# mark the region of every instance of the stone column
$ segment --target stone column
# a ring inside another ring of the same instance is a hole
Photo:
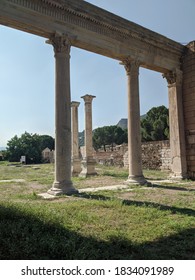
[[[140,119],[140,114],[139,91],[139,61],[133,61],[127,58],[127,59],[123,60],[121,64],[124,65],[126,72],[127,76],[128,98],[128,152],[129,172],[129,176],[127,182],[129,184],[138,184],[142,185],[147,182],[143,175],[142,168],[142,157],[141,142]]]
[[[77,102],[73,101],[72,103],[71,101],[72,113],[72,176],[77,176],[80,174],[81,170],[81,162],[79,154],[79,148],[78,131],[78,108],[80,104],[80,102]]]
[[[195,41],[191,41],[186,47],[182,59],[183,82],[182,91],[184,116],[185,116],[184,121],[184,125],[186,141],[186,152],[187,170],[187,174],[190,178],[195,179],[195,97],[195,45]]]
[[[93,153],[92,134],[92,100],[96,97],[88,94],[87,95],[80,97],[84,99],[85,105],[85,153],[84,157],[82,161],[82,171],[80,174],[81,177],[85,177],[89,175],[96,175],[95,166],[96,162],[94,158],[93,157]]]
[[[73,187],[71,179],[71,112],[70,89],[70,42],[66,36],[56,36],[47,41],[52,44],[54,48],[55,58],[55,72],[56,76],[55,81],[55,179],[52,188],[47,192],[53,195],[72,194],[78,191]]]
[[[169,116],[170,138],[171,162],[171,170],[172,172],[171,177],[181,179],[186,178],[187,174],[186,153],[185,139],[184,126],[183,107],[182,100],[182,70],[177,70],[173,72],[166,73],[162,76],[167,79],[168,84],[169,106]]]

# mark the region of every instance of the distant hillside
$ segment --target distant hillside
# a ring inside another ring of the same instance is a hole
[[[127,119],[123,118],[125,119],[121,119],[117,124],[117,126],[122,128],[123,129],[127,129]]]
[[[127,129],[127,119],[124,118],[120,120],[117,124],[117,126],[121,127],[123,129]],[[141,116],[140,115],[140,119],[144,119],[146,116],[146,114],[145,114]]]

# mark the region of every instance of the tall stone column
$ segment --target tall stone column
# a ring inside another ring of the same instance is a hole
[[[139,61],[133,61],[128,58],[123,60],[121,64],[124,65],[126,72],[127,76],[128,98],[128,152],[129,172],[129,176],[127,182],[129,184],[138,184],[142,185],[147,182],[143,175],[142,168],[142,157],[141,142],[140,119],[140,113],[139,90]]]
[[[163,77],[167,79],[168,84],[169,106],[169,116],[170,138],[171,162],[171,170],[172,172],[171,177],[181,179],[186,178],[187,174],[186,153],[185,139],[184,124],[183,108],[182,99],[182,71],[177,69],[175,72],[164,73]]]
[[[77,176],[80,174],[81,170],[81,162],[79,154],[79,148],[78,131],[78,108],[80,104],[80,102],[77,102],[73,101],[72,103],[71,101],[72,113],[72,176]]]
[[[81,177],[85,177],[89,175],[96,175],[95,166],[96,162],[94,158],[93,157],[93,152],[92,133],[92,100],[96,97],[88,94],[82,97],[85,103],[85,153],[84,157],[82,161],[82,171],[80,174]]]
[[[71,179],[71,112],[70,89],[70,42],[66,36],[61,36],[55,35],[55,36],[48,41],[48,42],[52,44],[54,48],[55,58],[55,72],[56,76],[55,81],[55,179],[52,188],[47,192],[53,195],[72,194],[78,191],[73,187]]]

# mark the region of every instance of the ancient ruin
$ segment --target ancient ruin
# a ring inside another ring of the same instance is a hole
[[[92,101],[95,97],[96,96],[86,94],[88,95],[82,96],[82,97],[85,103],[85,149],[83,158],[82,163],[82,170],[80,174],[81,177],[86,177],[90,175],[96,175],[95,166],[96,162],[92,155],[93,151],[92,134]]]
[[[129,154],[129,174],[128,183],[138,183],[143,185],[146,181],[142,173],[140,132],[139,123],[139,68],[144,67],[162,73],[167,80],[169,97],[170,119],[170,143],[172,176],[179,178],[185,178],[186,176],[195,177],[195,120],[194,116],[195,108],[195,41],[185,46],[161,35],[90,4],[85,1],[77,0],[0,0],[0,24],[44,37],[53,46],[56,66],[56,80],[55,105],[56,111],[55,120],[56,138],[55,157],[55,180],[49,193],[56,195],[76,192],[71,180],[71,107],[70,84],[70,50],[72,46],[93,52],[116,60],[116,63],[122,63],[126,71],[127,77],[128,110]]]
[[[81,170],[81,161],[79,153],[79,147],[78,130],[78,108],[80,104],[80,102],[73,101],[71,102],[72,112],[72,176],[77,176],[80,174]]]

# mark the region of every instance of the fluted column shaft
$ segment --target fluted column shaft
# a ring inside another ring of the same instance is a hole
[[[78,127],[78,108],[80,104],[80,102],[77,102],[73,101],[72,103],[71,101],[72,113],[72,176],[78,176],[78,175],[81,171],[81,162],[79,154],[79,150]]]
[[[55,57],[55,75],[56,73],[55,82],[55,179],[52,188],[47,192],[54,195],[71,194],[77,192],[72,184],[71,177],[71,112],[70,89],[70,42],[67,37],[63,36],[55,36],[48,41],[53,45],[54,49]]]
[[[140,119],[140,113],[139,90],[139,62],[130,60],[131,59],[125,59],[122,63],[125,67],[126,72],[127,76],[127,81],[128,103],[128,151],[129,171],[129,175],[127,183],[132,184],[145,184],[146,181],[143,175],[142,168],[142,157],[141,142]]]
[[[96,97],[88,94],[82,97],[85,103],[85,154],[82,163],[82,171],[80,175],[81,176],[85,177],[89,175],[95,175],[97,174],[95,170],[95,163],[96,163],[93,157],[93,148],[92,137],[93,139],[92,130],[92,100]]]

